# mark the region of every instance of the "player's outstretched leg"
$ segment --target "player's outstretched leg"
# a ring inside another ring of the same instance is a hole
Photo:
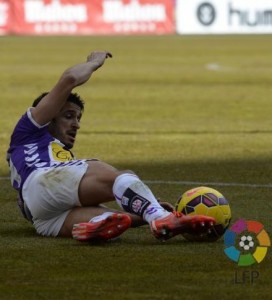
[[[162,240],[166,240],[179,234],[186,233],[196,233],[194,234],[202,233],[208,230],[215,222],[214,218],[203,216],[186,216],[180,213],[174,212],[174,213],[166,211],[158,202],[150,189],[135,175],[126,173],[118,176],[115,181],[113,188],[113,192],[117,202],[124,210],[130,213],[135,214],[140,216],[149,223],[151,230],[155,237]]]
[[[175,236],[179,234],[187,233],[194,234],[199,234],[205,232],[215,224],[214,218],[200,215],[192,216],[188,216],[178,212],[174,212],[164,218],[157,219],[152,221],[150,225],[151,230],[156,238],[162,240],[166,240]]]
[[[130,216],[126,214],[120,213],[116,213],[108,212],[96,217],[92,218],[89,222],[76,224],[73,226],[72,235],[74,239],[81,241],[87,241],[98,240],[105,241],[116,237],[120,235],[130,227],[132,221]]]

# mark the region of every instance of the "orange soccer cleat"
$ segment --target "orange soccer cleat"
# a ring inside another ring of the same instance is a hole
[[[119,213],[113,213],[102,220],[95,222],[80,223],[73,226],[72,235],[74,239],[81,241],[100,240],[105,241],[116,237],[120,235],[130,227],[132,221],[130,216],[125,214]]]
[[[162,240],[166,240],[179,234],[188,233],[197,235],[207,231],[215,224],[215,218],[211,217],[200,215],[189,216],[175,211],[166,217],[164,218],[155,220],[151,222],[150,226],[152,232],[156,238]]]

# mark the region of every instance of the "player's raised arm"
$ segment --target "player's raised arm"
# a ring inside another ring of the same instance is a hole
[[[67,98],[72,90],[76,87],[83,84],[89,80],[93,72],[100,68],[108,57],[112,57],[111,53],[107,51],[95,51],[90,54],[87,58],[87,62],[78,64],[66,70],[62,75],[56,84],[52,89],[41,101],[35,108],[32,108],[32,117],[39,125],[43,125],[51,121],[59,112],[65,103]]]

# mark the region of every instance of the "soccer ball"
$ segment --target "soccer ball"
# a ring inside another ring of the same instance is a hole
[[[186,215],[201,215],[210,216],[214,218],[216,223],[211,229],[210,231],[199,235],[196,235],[185,233],[183,235],[187,240],[194,241],[203,241],[210,242],[218,240],[225,232],[228,227],[230,223],[231,217],[231,211],[230,206],[227,200],[221,193],[216,190],[209,187],[200,186],[187,191],[183,194],[181,196],[178,200],[175,207],[176,211],[180,212]]]

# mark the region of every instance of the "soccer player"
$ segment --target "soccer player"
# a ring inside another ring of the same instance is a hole
[[[132,171],[126,170],[121,171],[102,161],[95,159],[75,159],[71,150],[75,142],[77,133],[79,129],[84,107],[84,103],[78,94],[72,92],[74,88],[86,83],[94,72],[102,66],[107,58],[112,57],[111,53],[106,51],[95,51],[88,56],[86,62],[78,64],[65,70],[51,90],[39,96],[18,122],[12,134],[7,156],[11,174],[12,185],[18,192],[18,203],[25,217],[32,222],[38,234],[45,236],[73,237],[78,240],[107,240],[118,236],[130,227],[148,223],[153,234],[157,239],[165,240],[184,232],[196,233],[207,230],[214,222],[213,218],[202,216],[185,216],[179,213],[169,211],[170,204],[165,203],[161,205],[147,186]],[[106,207],[104,203],[115,200],[123,210],[116,211]]]

